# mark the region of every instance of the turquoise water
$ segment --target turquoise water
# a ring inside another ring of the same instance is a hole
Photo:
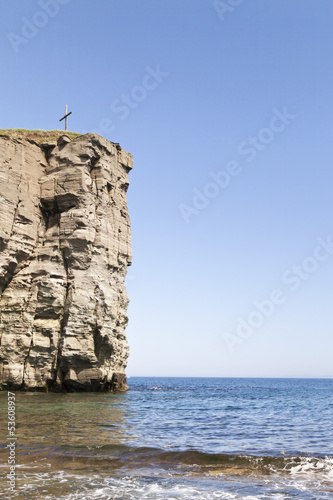
[[[39,499],[186,499],[325,499],[333,499],[333,379],[249,379],[197,378],[136,378],[129,378],[130,391],[123,395],[101,394],[54,394],[16,393],[17,445],[17,474],[16,493],[9,495],[5,478],[1,481],[0,498]],[[0,394],[1,426],[6,436],[7,418],[7,393]],[[7,459],[8,451],[3,443],[1,450],[1,471],[4,478],[8,468]]]

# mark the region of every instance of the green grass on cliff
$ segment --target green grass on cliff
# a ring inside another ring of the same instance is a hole
[[[15,129],[0,129],[0,136],[5,136],[17,139],[24,139],[33,140],[39,143],[41,143],[56,140],[62,135],[66,135],[72,140],[81,135],[80,133],[64,131],[62,130],[53,130],[49,131],[39,130]]]

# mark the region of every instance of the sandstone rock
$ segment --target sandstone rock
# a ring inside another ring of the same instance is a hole
[[[127,268],[131,263],[131,231],[126,199],[129,172],[133,163],[132,156],[114,144],[95,134],[86,134],[71,141],[66,135],[56,141],[40,145],[32,141],[0,137],[0,208],[1,212],[0,243],[0,387],[16,389],[71,390],[127,390],[125,371],[129,350],[125,334],[128,300],[124,284]]]

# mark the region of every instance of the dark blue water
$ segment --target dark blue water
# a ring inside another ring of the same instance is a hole
[[[127,395],[134,411],[130,418],[135,432],[135,437],[140,445],[157,446],[166,449],[194,449],[209,453],[248,453],[252,455],[263,454],[272,455],[308,453],[315,456],[333,455],[333,380],[303,379],[237,379],[205,378],[130,378],[131,392]]]
[[[101,394],[47,394],[17,393],[18,448],[17,491],[15,496],[7,496],[5,481],[1,483],[0,498],[73,499],[217,499],[286,499],[290,498],[311,499],[333,499],[333,380],[305,379],[141,378],[129,378],[130,391],[123,395]],[[0,394],[1,427],[6,427],[7,395]],[[6,471],[6,449],[2,445],[1,456],[3,460],[2,471]]]

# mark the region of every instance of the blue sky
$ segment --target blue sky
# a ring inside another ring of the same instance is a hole
[[[98,0],[15,0],[1,3],[1,128],[55,129],[62,125],[58,123],[67,103],[71,112],[68,129],[80,132],[97,131],[135,156],[128,198],[132,226],[134,259],[127,278],[130,323],[127,332],[131,350],[127,374],[166,376],[332,376],[332,284],[333,256],[331,252],[333,171],[332,166],[332,29],[333,3],[329,0],[228,0],[217,2],[210,0]]]

